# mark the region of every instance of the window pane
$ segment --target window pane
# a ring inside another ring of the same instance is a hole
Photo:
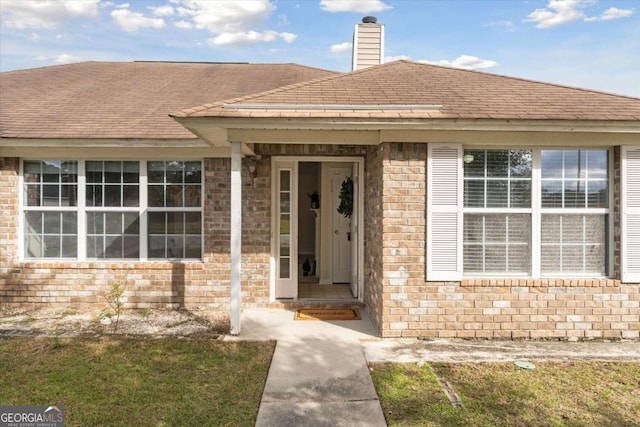
[[[86,185],[86,205],[90,207],[96,207],[103,206],[102,195],[102,185]]]
[[[104,243],[104,236],[87,236],[87,258],[104,258],[104,249],[103,251]]]
[[[201,190],[201,186],[191,185],[187,185],[189,186],[185,186],[185,207],[199,207],[201,204],[201,200],[200,196]]]
[[[37,212],[29,211],[25,213],[26,223],[26,230],[28,234],[41,234],[43,230],[42,227],[42,212]]]
[[[123,238],[123,242],[124,248],[123,258],[139,258],[140,241],[138,236],[130,236],[128,235]]]
[[[167,258],[184,258],[184,237],[181,235],[171,235],[167,237],[167,249],[166,247]]]
[[[485,150],[465,150],[463,159],[464,161],[464,177],[485,177]]]
[[[289,258],[281,258],[280,261],[280,278],[282,279],[286,279],[290,278]]]
[[[87,212],[87,234],[104,234],[104,228],[103,213],[99,212]]]
[[[41,186],[38,184],[27,184],[25,187],[24,201],[25,200],[27,206],[41,206]]]
[[[105,258],[122,258],[122,240],[121,236],[105,236]]]
[[[123,229],[124,234],[139,234],[139,220],[138,213],[123,213],[123,225],[124,231]]]
[[[57,235],[43,235],[44,251],[43,256],[47,258],[61,258],[61,236]]]
[[[531,208],[531,181],[527,180],[525,181],[511,181],[510,208]]]
[[[164,162],[160,162],[156,161],[156,162],[147,162],[147,167],[148,183],[164,183]]]
[[[487,177],[508,177],[509,163],[509,151],[503,150],[497,151],[487,150]]]
[[[200,236],[187,236],[185,239],[185,258],[201,258],[202,254],[201,241],[202,240]]]
[[[181,212],[172,212],[167,214],[167,234],[184,234],[184,214]]]
[[[563,158],[562,151],[558,150],[543,150],[541,153],[541,167],[542,169],[541,174],[542,178],[562,178],[563,174]]]
[[[183,200],[183,186],[169,185],[166,188],[166,207],[184,207]]]
[[[165,214],[162,212],[149,212],[148,217],[148,228],[149,234],[165,234],[166,230],[165,225]]]
[[[201,162],[185,162],[185,183],[194,183],[201,184]]]
[[[510,150],[510,177],[531,178],[532,164],[532,154],[531,150]]]
[[[177,161],[171,161],[166,163],[166,183],[183,183],[184,167],[184,163]]]
[[[598,178],[602,179],[608,177],[608,150],[586,150],[587,165],[588,177],[591,179]]]
[[[202,227],[201,224],[201,212],[189,212],[185,214],[185,234],[201,234]]]
[[[106,234],[120,234],[122,231],[122,217],[120,212],[105,212],[105,230]]]
[[[582,208],[586,207],[586,200],[585,195],[584,181],[566,180],[564,183],[564,208]]]
[[[120,183],[121,179],[122,167],[121,162],[111,161],[105,161],[104,164],[104,181],[107,183]]]
[[[45,206],[60,206],[60,184],[55,184],[53,185],[42,185],[42,196],[43,194],[42,205]]]
[[[64,258],[77,258],[77,240],[76,236],[61,236],[62,241],[61,256]]]
[[[112,207],[118,207],[122,206],[121,201],[121,185],[104,185],[104,205]]]
[[[485,180],[464,180],[464,207],[484,207],[484,196],[485,198],[484,190]]]
[[[139,206],[139,186],[135,185],[124,185],[123,188],[123,201],[122,206],[127,207],[135,207]]]
[[[151,207],[165,207],[164,200],[164,187],[160,185],[149,185],[148,188],[148,205]]]
[[[562,202],[563,183],[559,180],[544,180],[541,182],[542,194],[542,207],[549,208],[559,208],[563,207]]]
[[[75,235],[77,232],[77,212],[65,212],[61,214],[62,216],[62,234],[71,234]]]
[[[586,156],[583,151],[577,150],[567,150],[563,151],[564,159],[564,178],[573,180],[578,179],[584,179],[586,170]]]
[[[509,196],[508,181],[506,180],[488,180],[487,183],[487,198],[486,207],[508,207],[508,194]]]
[[[150,236],[148,239],[148,254],[149,258],[166,258],[165,253],[165,236],[164,235],[160,236]]]
[[[46,234],[59,234],[61,231],[61,220],[59,212],[43,212],[44,219],[44,223],[43,232]]]
[[[587,181],[588,189],[588,208],[608,208],[608,190],[606,181]]]

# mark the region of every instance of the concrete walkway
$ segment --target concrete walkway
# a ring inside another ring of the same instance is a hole
[[[358,321],[293,321],[294,312],[285,310],[247,310],[242,315],[242,330],[240,336],[226,338],[230,340],[254,340],[275,339],[277,343],[264,391],[256,423],[257,427],[278,426],[387,426],[362,350],[361,341],[375,339],[375,332],[366,314],[361,310],[363,319]]]
[[[397,363],[487,361],[495,362],[549,360],[596,360],[640,362],[640,341],[610,342],[506,341],[445,339],[429,341],[413,339],[379,339],[365,311],[361,310],[362,321],[293,321],[294,311],[268,309],[262,310],[245,310],[242,315],[242,330],[239,337],[227,337],[226,340],[278,340],[261,402],[256,425],[260,427],[281,426],[387,426],[368,369],[367,362],[393,362]]]

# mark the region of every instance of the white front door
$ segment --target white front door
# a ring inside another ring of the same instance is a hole
[[[274,226],[275,238],[275,272],[276,276],[275,285],[275,298],[289,298],[296,299],[298,294],[298,276],[297,261],[298,257],[297,246],[298,241],[297,212],[298,201],[297,188],[297,172],[298,166],[297,162],[277,162],[275,169],[275,192],[276,196]]]
[[[352,180],[352,167],[350,165],[343,167],[333,167],[330,169],[332,202],[331,228],[332,248],[331,258],[332,262],[332,283],[351,283],[351,246],[352,240],[351,231],[351,218],[346,217],[338,211],[341,202],[340,195],[347,182]]]

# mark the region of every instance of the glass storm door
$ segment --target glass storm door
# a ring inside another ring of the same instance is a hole
[[[283,162],[276,165],[276,202],[275,229],[276,237],[275,241],[276,249],[276,273],[275,298],[297,298],[298,287],[297,282],[298,277],[297,270],[297,192],[293,190],[297,189],[297,162]]]

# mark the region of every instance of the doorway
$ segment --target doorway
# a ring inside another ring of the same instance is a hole
[[[361,222],[362,208],[361,182],[363,163],[360,158],[302,158],[279,157],[273,158],[272,205],[272,245],[271,294],[273,300],[361,300],[362,290],[360,280],[362,273],[361,255],[363,243],[358,226]]]

